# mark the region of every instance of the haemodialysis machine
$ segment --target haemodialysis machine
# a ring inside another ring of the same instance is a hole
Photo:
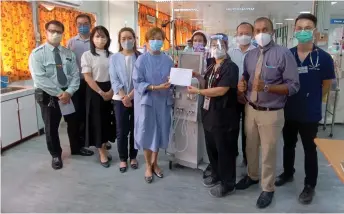
[[[205,141],[203,127],[200,113],[202,100],[202,96],[187,94],[187,87],[175,86],[174,91],[174,104],[171,129],[170,134],[170,143],[168,149],[165,151],[171,156],[169,167],[172,168],[172,162],[176,163],[180,165],[195,169],[199,167],[202,161],[205,162],[209,162],[207,158],[205,147]],[[178,66],[179,68],[192,69],[193,71],[202,73],[204,66],[203,53],[192,53],[184,52],[179,54]],[[196,78],[192,78],[191,85],[198,88],[200,87],[199,82]]]

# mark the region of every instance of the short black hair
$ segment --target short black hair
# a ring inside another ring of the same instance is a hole
[[[64,32],[64,25],[59,21],[55,20],[52,20],[48,22],[45,24],[45,28],[47,31],[50,25],[55,25],[62,28],[62,32]]]
[[[273,24],[271,20],[269,18],[265,17],[259,17],[261,18],[257,18],[254,23],[262,21],[265,21],[269,23],[271,27],[272,30],[274,30]]]
[[[251,24],[247,22],[243,22],[241,23],[237,26],[236,30],[238,30],[238,28],[242,25],[249,25],[251,28],[253,33],[254,31],[254,26]]]
[[[91,17],[89,15],[85,14],[81,14],[77,16],[75,20],[76,23],[77,21],[77,19],[82,18],[87,18],[88,19],[90,24],[91,24]]]
[[[295,23],[296,26],[297,21],[301,19],[305,19],[309,20],[313,22],[315,27],[317,26],[317,20],[316,16],[315,16],[312,14],[301,14],[296,18]]]

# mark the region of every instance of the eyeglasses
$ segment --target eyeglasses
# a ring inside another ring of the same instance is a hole
[[[47,31],[53,34],[55,33],[60,34],[64,33],[61,31],[49,29],[47,29]]]

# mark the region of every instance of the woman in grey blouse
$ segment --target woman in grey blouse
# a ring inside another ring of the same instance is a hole
[[[140,53],[136,49],[135,33],[133,29],[125,27],[120,30],[118,36],[119,52],[110,57],[110,71],[111,83],[114,94],[113,98],[114,102],[114,109],[116,117],[117,141],[118,151],[120,159],[119,171],[123,173],[127,171],[127,163],[129,157],[130,159],[130,165],[132,169],[138,169],[138,163],[136,159],[137,151],[134,146],[134,138],[133,134],[134,126],[134,110],[133,101],[134,93],[132,79],[132,74],[135,62]],[[129,141],[129,153],[128,150],[128,134],[130,134]]]

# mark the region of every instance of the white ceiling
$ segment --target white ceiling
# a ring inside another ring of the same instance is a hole
[[[285,18],[295,18],[299,15],[301,11],[312,11],[312,1],[242,1],[240,2],[234,1],[174,1],[173,3],[169,2],[143,1],[139,1],[140,3],[170,15],[173,7],[176,9],[180,8],[185,9],[196,9],[199,11],[183,12],[175,12],[175,17],[187,20],[194,19],[201,19],[204,21],[194,21],[192,22],[201,24],[208,33],[223,32],[231,34],[235,31],[238,24],[244,21],[253,23],[256,18],[263,16],[269,17],[276,23],[280,22],[285,23]],[[236,8],[246,8],[246,11],[233,11],[238,9]],[[232,7],[232,11],[225,10]],[[247,8],[255,8],[253,10]]]

